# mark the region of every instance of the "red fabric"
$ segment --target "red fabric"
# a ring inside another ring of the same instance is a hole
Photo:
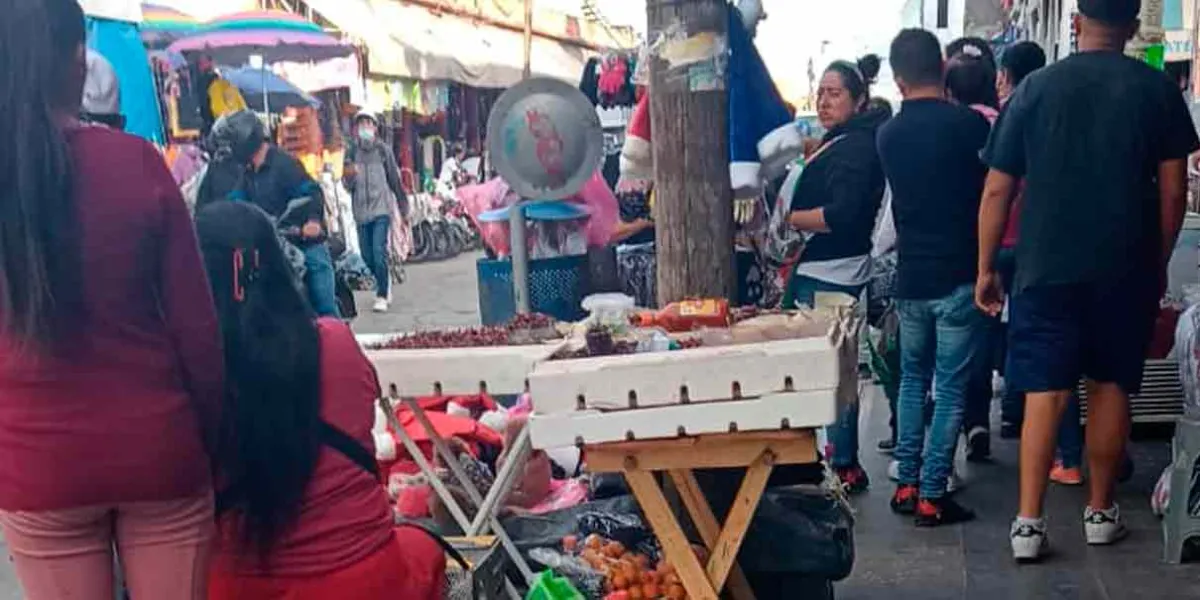
[[[389,532],[389,542],[366,558],[347,567],[319,577],[292,577],[280,576],[262,577],[238,575],[215,563],[210,569],[208,600],[435,600],[443,597],[445,581],[445,556],[441,547],[425,533],[406,526]]]
[[[201,433],[214,434],[219,417],[223,370],[215,313],[188,210],[159,151],[141,139],[104,128],[84,127],[68,132],[82,251],[82,292],[87,318],[69,341],[69,355],[58,357],[16,353],[12,340],[0,338],[0,466],[0,509],[37,511],[126,502],[170,500],[197,494],[211,485],[209,461]]]
[[[480,445],[503,447],[503,439],[500,434],[469,418],[459,417],[439,412],[425,412],[438,435],[445,439],[457,437],[466,442],[473,455],[478,456]],[[396,415],[400,423],[411,438],[415,441],[427,458],[432,457],[432,445],[424,428],[410,411],[402,411]],[[396,444],[398,456],[408,456],[401,442],[398,438]]]
[[[477,411],[481,412],[497,410],[497,403],[487,394],[477,394],[464,396],[433,396],[421,397],[416,399],[419,406],[426,411],[446,412],[448,403],[453,402],[473,412]],[[397,409],[401,411],[408,411],[407,404],[400,404]]]
[[[269,566],[272,575],[295,577],[322,576],[345,569],[373,555],[390,540],[393,521],[387,495],[382,483],[342,454],[328,447],[322,447],[314,473],[304,497],[297,523],[277,541],[271,553]],[[373,368],[361,350],[348,326],[336,319],[321,319],[318,323],[321,347],[321,416],[325,421],[351,436],[366,448],[373,448],[374,400],[380,393]],[[228,519],[222,523],[218,559],[226,564],[227,571],[238,550],[236,534]],[[259,575],[257,561],[247,560],[237,564],[237,568],[250,575]]]

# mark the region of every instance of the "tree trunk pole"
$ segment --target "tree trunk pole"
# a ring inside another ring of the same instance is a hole
[[[655,50],[648,54],[650,62],[650,101],[655,184],[653,213],[656,225],[657,269],[657,292],[660,305],[690,297],[734,298],[736,289],[733,246],[734,228],[728,164],[727,92],[725,87],[727,14],[725,0],[647,0],[649,38]],[[681,43],[687,37],[712,33],[718,42],[711,47],[714,58],[688,64],[678,60]],[[664,58],[669,56],[677,59],[675,66]],[[662,35],[674,31],[681,32],[678,36]]]

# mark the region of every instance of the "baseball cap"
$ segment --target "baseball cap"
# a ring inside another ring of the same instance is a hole
[[[87,73],[83,91],[82,112],[95,115],[115,115],[120,114],[120,98],[119,83],[115,71],[109,62],[100,54],[89,49],[86,58]]]
[[[1108,23],[1119,24],[1129,23],[1137,19],[1141,9],[1141,0],[1079,0],[1078,9],[1084,16]]]

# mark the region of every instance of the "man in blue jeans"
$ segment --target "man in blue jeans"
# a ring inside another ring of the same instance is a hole
[[[900,325],[901,378],[897,416],[898,438],[894,455],[898,463],[898,486],[890,505],[897,514],[914,515],[917,526],[935,526],[972,520],[975,515],[947,496],[947,481],[952,472],[955,450],[962,423],[968,384],[985,352],[986,320],[974,305],[973,284],[977,240],[979,199],[986,171],[978,155],[989,135],[989,123],[977,112],[944,99],[942,50],[937,38],[927,31],[910,29],[902,31],[891,44],[890,61],[904,100],[899,114],[881,129],[878,138],[879,154],[892,191],[898,250],[896,299]],[[926,443],[924,400],[933,387],[933,412]]]
[[[351,189],[353,214],[358,228],[359,241],[363,257],[376,282],[376,298],[373,308],[374,312],[387,312],[389,308],[391,275],[389,264],[388,244],[392,223],[393,206],[398,207],[401,214],[406,215],[408,211],[407,198],[403,191],[394,153],[388,144],[378,139],[379,123],[370,113],[360,113],[355,119],[356,142],[353,151],[353,156],[348,158],[347,186]]]

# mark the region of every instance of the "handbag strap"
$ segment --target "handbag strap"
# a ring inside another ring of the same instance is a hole
[[[396,528],[406,527],[418,530],[426,535],[436,542],[450,558],[456,562],[463,570],[469,572],[471,567],[469,563],[458,549],[453,547],[446,539],[429,528],[417,522],[406,520],[402,520],[396,524]]]

